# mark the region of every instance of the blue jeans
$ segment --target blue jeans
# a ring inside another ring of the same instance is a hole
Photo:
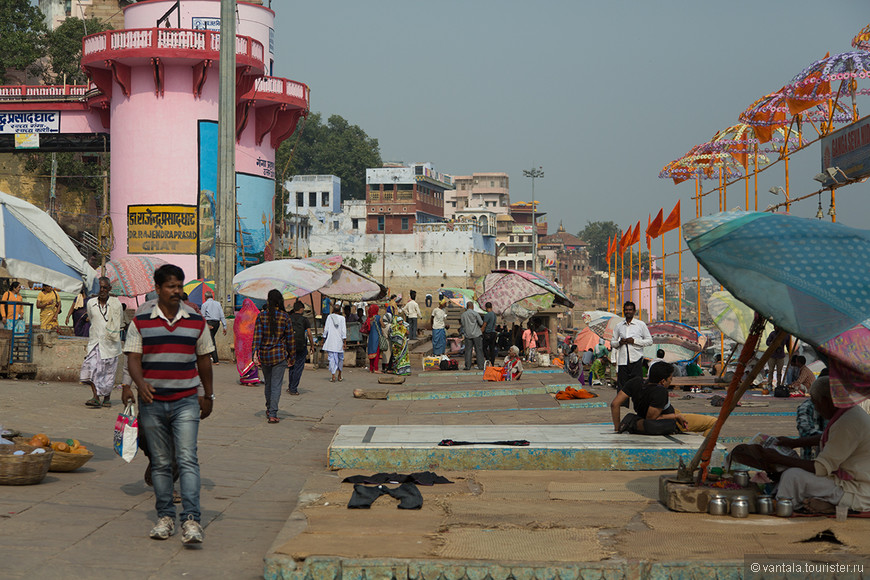
[[[139,416],[140,428],[145,431],[152,467],[151,471],[158,518],[166,516],[175,519],[176,509],[173,503],[173,446],[178,466],[182,504],[181,520],[186,520],[190,517],[197,521],[201,519],[200,504],[200,472],[197,456],[197,440],[200,417],[200,407],[198,397],[194,395],[175,401],[154,401],[148,404],[141,404]]]
[[[298,390],[308,351],[304,350],[296,353],[294,364],[290,369],[288,390],[292,393],[298,393]]]
[[[283,380],[285,372],[287,368],[287,362],[284,361],[275,365],[263,365],[261,368],[263,372],[265,387],[264,387],[267,417],[277,417],[278,405],[280,399]]]

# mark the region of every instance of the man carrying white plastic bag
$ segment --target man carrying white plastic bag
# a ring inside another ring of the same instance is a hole
[[[198,544],[203,542],[203,532],[200,522],[200,475],[197,452],[198,423],[211,414],[214,400],[210,354],[214,348],[209,331],[202,316],[181,307],[184,273],[178,266],[166,264],[156,270],[154,276],[157,301],[150,311],[138,312],[129,328],[124,350],[128,355],[128,370],[138,392],[140,408],[139,420],[145,436],[152,465],[151,471],[158,521],[149,534],[152,539],[165,540],[175,533],[176,508],[173,502],[173,482],[172,465],[173,449],[178,466],[182,509],[182,543]],[[134,399],[131,388],[125,385],[121,396],[125,403]]]
[[[123,412],[118,414],[114,429],[114,449],[117,454],[128,463],[132,461],[138,450],[138,423],[136,413],[135,405],[131,404],[127,404]]]

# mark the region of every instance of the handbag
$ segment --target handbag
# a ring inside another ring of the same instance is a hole
[[[379,347],[381,351],[387,351],[390,347],[390,342],[389,338],[385,332],[381,331],[379,339]]]
[[[114,428],[113,444],[116,455],[117,454],[128,463],[132,461],[138,450],[138,423],[135,405],[130,403],[125,406],[124,411],[118,414]]]

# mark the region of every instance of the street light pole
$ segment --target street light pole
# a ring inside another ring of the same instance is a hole
[[[221,28],[219,73],[218,158],[218,167],[216,201],[217,209],[217,243],[216,247],[217,275],[216,284],[217,293],[225,314],[232,315],[234,311],[234,302],[232,292],[232,279],[235,273],[236,257],[236,223],[235,152],[236,58],[236,0],[221,0]]]
[[[527,170],[523,170],[523,174],[524,176],[532,179],[532,206],[533,228],[533,234],[532,238],[533,242],[533,257],[532,272],[537,272],[537,249],[538,237],[536,217],[535,194],[535,179],[544,177],[544,172],[541,165]]]

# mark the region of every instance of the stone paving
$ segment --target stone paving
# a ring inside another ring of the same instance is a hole
[[[0,578],[261,578],[406,577],[435,578],[433,570],[454,568],[446,577],[546,577],[546,573],[522,572],[482,553],[462,560],[462,536],[441,548],[443,554],[458,554],[455,560],[433,557],[397,562],[393,560],[366,561],[350,551],[296,562],[275,551],[303,534],[309,526],[303,511],[342,489],[339,474],[327,468],[327,448],[340,425],[528,425],[609,424],[607,407],[534,406],[523,399],[548,395],[505,394],[500,396],[435,399],[371,400],[352,398],[353,388],[378,388],[376,377],[360,369],[346,369],[343,383],[330,383],[327,370],[305,370],[299,397],[282,396],[279,425],[266,424],[262,388],[239,386],[234,366],[225,363],[215,368],[217,398],[213,415],[201,424],[199,446],[205,543],[199,548],[183,548],[179,535],[161,543],[146,536],[155,518],[153,494],[141,479],[147,460],[140,454],[128,465],[111,450],[113,424],[121,403],[117,400],[111,409],[90,409],[83,406],[90,389],[77,384],[0,380],[0,424],[30,434],[42,432],[53,438],[77,437],[96,454],[86,466],[72,473],[50,473],[40,485],[0,487]],[[748,409],[730,419],[721,435],[732,444],[760,432],[794,434],[794,400],[769,400],[769,406]],[[609,576],[659,575],[692,559],[691,554],[676,557],[652,553],[641,562],[612,558],[596,568]],[[391,387],[395,391],[485,389],[480,376],[432,372],[409,377],[405,384]],[[552,472],[561,484],[551,488],[564,495],[577,492],[571,481],[594,483],[609,472]],[[525,375],[521,384],[530,388],[568,382],[566,374],[542,373]],[[674,403],[686,412],[715,412],[704,397]],[[657,529],[655,525],[625,515],[637,534]],[[660,472],[610,472],[628,478],[648,478]],[[562,562],[562,578],[577,577],[581,569]],[[492,480],[494,471],[468,473],[470,479]],[[614,391],[600,387],[601,401],[608,403]],[[622,537],[617,533],[607,549],[618,550]],[[651,501],[645,502],[652,511],[670,513]],[[704,523],[693,517],[685,533]],[[335,512],[339,522],[348,517],[346,510]],[[849,522],[852,532],[867,521]],[[693,563],[711,562],[709,553]],[[480,519],[498,516],[481,512]]]

